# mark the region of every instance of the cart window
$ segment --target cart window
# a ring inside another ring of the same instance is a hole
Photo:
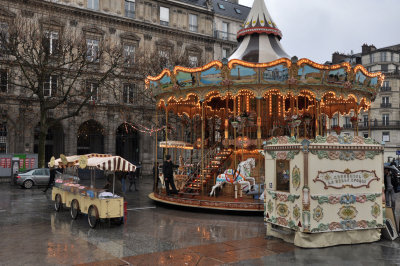
[[[289,169],[290,161],[288,160],[276,160],[276,187],[278,191],[280,191],[289,192],[290,190],[290,167]]]

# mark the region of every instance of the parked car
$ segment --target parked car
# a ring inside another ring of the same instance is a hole
[[[41,168],[37,169],[32,169],[22,173],[19,173],[16,177],[16,183],[21,186],[27,189],[31,188],[35,185],[47,185],[50,177],[50,170],[47,168]]]
[[[400,192],[400,171],[394,166],[384,166],[385,169],[389,169],[390,172],[391,170],[392,178],[392,184],[394,187],[394,191],[397,192],[395,193]],[[396,185],[397,183],[397,187]]]

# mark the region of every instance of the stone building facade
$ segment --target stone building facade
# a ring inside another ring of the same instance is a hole
[[[396,151],[400,149],[400,44],[376,49],[374,45],[363,44],[361,53],[350,55],[344,55],[334,54],[332,63],[339,63],[345,61],[362,64],[369,72],[381,72],[385,74],[385,80],[378,92],[375,100],[372,104],[370,112],[362,112],[359,117],[359,135],[367,137],[371,137],[378,141],[385,143],[385,161],[390,160],[392,158],[397,158]],[[349,134],[353,134],[353,130],[349,118],[344,116],[342,125]]]
[[[230,24],[229,33],[233,33],[243,21],[237,16],[223,15],[224,11],[215,12],[215,3],[210,0],[155,1],[133,0],[53,0],[49,1],[33,0],[1,0],[0,13],[0,26],[6,25],[7,21],[19,16],[39,21],[44,18],[54,23],[59,29],[72,28],[84,33],[85,38],[103,38],[119,44],[135,59],[135,53],[146,49],[163,54],[167,54],[173,51],[187,56],[191,66],[221,58],[222,46],[231,52],[237,43],[235,38],[225,39],[216,34],[217,17],[222,17]],[[141,94],[144,88],[144,77],[131,72],[129,79],[134,84],[127,84],[128,93],[124,93],[125,88],[121,88],[121,94],[110,98],[105,88],[98,88],[98,97],[95,104],[87,104],[78,116],[64,120],[54,127],[50,128],[46,143],[46,160],[53,155],[57,157],[62,153],[68,155],[94,152],[120,155],[135,163],[142,161],[144,174],[151,173],[155,147],[154,135],[148,134],[144,128],[150,126],[147,122],[153,120],[155,106],[150,105],[143,98]],[[1,91],[0,96],[0,153],[37,153],[37,129],[39,118],[32,115],[39,109],[34,99],[21,94],[19,90],[9,84],[7,72],[11,67],[10,62],[4,58],[0,58]],[[245,19],[250,8],[241,6],[233,1],[229,2],[230,8],[239,7]],[[134,126],[132,129],[126,129],[125,121],[131,121]]]

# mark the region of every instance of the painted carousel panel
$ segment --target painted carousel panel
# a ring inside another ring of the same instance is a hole
[[[339,85],[344,84],[347,80],[347,73],[346,68],[339,68],[341,69],[331,70],[328,72],[328,76],[326,78],[326,82],[330,84],[335,84]]]
[[[217,67],[213,67],[209,69],[201,72],[200,77],[199,84],[200,86],[204,86],[219,85],[222,81],[222,75],[221,70],[216,68]]]
[[[239,65],[237,65],[232,68],[230,73],[232,80],[234,84],[253,84],[258,83],[258,69],[256,68],[252,68],[246,67]]]
[[[313,67],[306,64],[303,65],[303,66],[299,68],[298,72],[299,80],[301,83],[312,84],[322,84],[323,75],[323,71],[322,71],[319,69]]]
[[[278,65],[270,67],[265,68],[261,73],[261,82],[263,83],[267,83],[276,82],[283,83],[287,81],[285,80],[288,80],[289,73],[289,69],[285,65],[281,64],[282,65]]]
[[[176,79],[177,85],[181,88],[192,88],[192,87],[197,85],[197,77],[196,73],[190,73],[179,71],[176,75]]]

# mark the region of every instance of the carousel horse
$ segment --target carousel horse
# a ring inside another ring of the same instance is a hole
[[[242,192],[246,187],[248,192],[252,187],[255,183],[255,179],[250,176],[251,171],[255,166],[255,158],[250,158],[240,163],[239,164],[236,171],[232,169],[228,169],[222,174],[218,175],[216,179],[216,184],[212,188],[210,195],[211,196],[215,195],[215,189],[221,186],[226,183],[230,183],[235,185],[239,184]]]

